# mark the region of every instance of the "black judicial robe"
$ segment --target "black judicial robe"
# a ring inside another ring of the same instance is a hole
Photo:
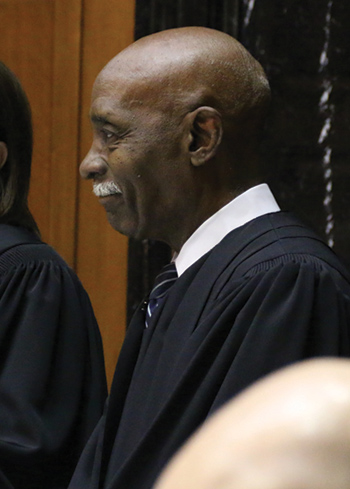
[[[130,324],[116,370],[108,407],[82,455],[69,489],[150,489],[161,470],[172,455],[204,420],[220,406],[252,382],[274,370],[301,359],[318,356],[350,356],[350,279],[348,273],[331,250],[316,236],[291,216],[282,212],[262,216],[231,232],[212,250],[190,267],[177,281],[170,291],[164,304],[157,311],[148,329],[144,329],[144,308],[140,307]]]
[[[54,250],[28,231],[19,227],[0,224],[0,489],[63,489],[67,487],[83,447],[100,418],[107,394],[101,338],[88,296],[74,273]]]

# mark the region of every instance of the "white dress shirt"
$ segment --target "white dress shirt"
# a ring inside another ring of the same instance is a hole
[[[261,184],[251,188],[238,196],[218,211],[203,223],[190,237],[184,244],[177,256],[174,257],[176,268],[179,276],[188,268],[206,253],[216,246],[229,232],[264,214],[281,211],[272,193],[267,184]]]

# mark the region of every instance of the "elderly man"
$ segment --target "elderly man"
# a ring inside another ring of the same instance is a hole
[[[162,32],[139,40],[111,60],[98,76],[92,92],[91,117],[93,129],[93,146],[81,165],[82,176],[93,181],[94,191],[105,208],[110,224],[120,232],[139,239],[150,238],[165,241],[175,251],[174,262],[162,274],[146,302],[141,305],[130,323],[118,363],[107,410],[84,452],[69,489],[149,489],[173,453],[213,411],[253,381],[282,366],[307,357],[323,355],[349,356],[350,291],[349,276],[331,250],[309,230],[287,213],[281,212],[272,194],[259,175],[257,148],[270,96],[268,82],[260,65],[236,40],[225,34],[205,28],[182,28]]]
[[[348,489],[350,485],[350,362],[345,360],[329,359],[307,361],[272,374],[258,382],[230,402],[209,420],[204,425],[177,454],[163,473],[155,489],[336,489]]]

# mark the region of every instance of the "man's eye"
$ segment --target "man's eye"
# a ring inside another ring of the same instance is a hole
[[[101,131],[103,135],[106,140],[110,141],[115,135],[114,133],[108,130],[104,129]]]

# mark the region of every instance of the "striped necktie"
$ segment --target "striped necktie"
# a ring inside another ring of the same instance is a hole
[[[147,307],[145,323],[146,328],[148,328],[150,321],[152,315],[154,311],[158,306],[161,301],[166,295],[168,291],[174,283],[178,277],[175,265],[173,262],[164,267],[156,278],[151,293],[150,293]]]

